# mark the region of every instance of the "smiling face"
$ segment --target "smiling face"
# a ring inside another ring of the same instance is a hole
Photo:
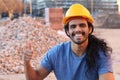
[[[74,42],[76,44],[81,44],[87,41],[88,41],[88,37],[92,30],[92,28],[88,26],[88,23],[86,19],[82,18],[76,18],[78,19],[73,19],[69,21],[69,25],[68,26],[69,28],[67,32],[68,36],[71,38],[72,42]]]

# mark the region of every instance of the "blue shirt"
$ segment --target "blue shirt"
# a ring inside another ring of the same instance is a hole
[[[75,55],[74,53],[71,49],[71,42],[66,42],[62,43],[50,49],[46,54],[44,58],[41,63],[41,66],[48,70],[50,73],[53,70],[57,79],[58,80],[97,80],[100,73],[101,74],[108,72],[112,72],[111,61],[110,62],[110,57],[106,57],[101,50],[99,53],[101,58],[99,62],[98,60],[99,69],[98,67],[97,71],[93,70],[93,72],[90,72],[92,73],[86,75],[87,66],[85,58],[86,54],[85,52],[82,56],[79,56],[81,57]]]

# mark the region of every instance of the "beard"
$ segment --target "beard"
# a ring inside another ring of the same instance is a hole
[[[88,38],[89,37],[86,37],[86,34],[83,30],[81,33],[79,32],[75,32],[77,33],[73,32],[71,36],[69,36],[74,43],[79,45],[85,42]],[[78,39],[80,40],[76,40],[74,39],[75,35],[78,35],[76,34],[81,34],[84,38],[85,36],[85,39],[84,40]]]

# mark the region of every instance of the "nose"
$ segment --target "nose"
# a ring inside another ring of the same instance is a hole
[[[80,26],[78,24],[76,27],[76,31],[81,31],[82,30]]]

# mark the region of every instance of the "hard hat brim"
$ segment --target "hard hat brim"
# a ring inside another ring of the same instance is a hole
[[[88,18],[87,16],[81,16],[83,15],[79,16],[73,16],[65,17],[62,22],[64,23],[62,24],[67,24],[68,22],[74,18],[77,18],[75,19],[79,18],[83,18],[87,20],[88,22],[93,23],[94,21],[92,17]]]

